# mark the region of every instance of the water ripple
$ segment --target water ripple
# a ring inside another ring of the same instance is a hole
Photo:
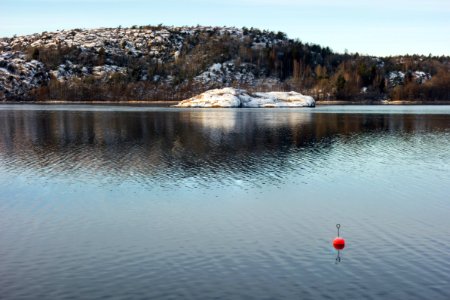
[[[448,202],[450,174],[450,110],[446,108],[395,108],[353,107],[319,108],[315,110],[177,110],[152,108],[94,107],[0,106],[0,296],[6,299],[99,299],[203,299],[337,299],[449,299],[450,227]],[[337,223],[343,223],[342,234],[347,240],[347,248],[341,252],[342,262],[335,265],[336,254],[330,245]]]

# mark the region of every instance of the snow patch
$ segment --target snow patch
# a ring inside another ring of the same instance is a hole
[[[405,82],[406,77],[408,76],[408,78],[413,78],[418,84],[422,84],[431,79],[432,78],[431,74],[422,71],[417,70],[413,72],[409,71],[406,73],[399,71],[393,71],[388,74],[388,78],[390,86],[395,87],[395,86],[404,84]]]
[[[223,63],[215,63],[212,65],[204,72],[194,78],[195,81],[204,84],[214,83],[219,82],[227,85],[236,82],[254,85],[255,84],[255,80],[258,75],[256,71],[256,66],[252,64],[246,63],[242,63],[238,65],[232,61],[228,61]]]

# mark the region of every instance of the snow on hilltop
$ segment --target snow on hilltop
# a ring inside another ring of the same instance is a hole
[[[253,91],[272,91],[301,90],[319,100],[329,100],[344,96],[349,99],[387,99],[393,95],[413,97],[425,96],[429,99],[446,99],[448,92],[447,76],[450,64],[449,58],[401,57],[383,58],[334,54],[331,49],[290,39],[285,34],[251,28],[197,26],[193,27],[153,26],[148,25],[123,28],[73,29],[4,38],[0,38],[0,101],[30,101],[53,100],[84,101],[104,100],[108,101],[145,100],[178,100],[190,97],[204,91],[218,88],[231,87]],[[297,105],[296,94],[283,94],[267,93],[250,95],[253,100],[239,104],[256,107]]]
[[[267,82],[269,87],[273,83],[279,83],[278,79],[264,76],[266,70],[257,70],[255,64],[247,63],[236,64],[234,60],[223,62],[222,55],[215,58],[220,61],[205,60],[203,51],[197,44],[206,41],[214,41],[218,42],[232,39],[239,43],[250,38],[242,29],[233,27],[220,27],[200,26],[194,27],[144,26],[127,28],[107,28],[62,30],[55,32],[46,32],[8,38],[0,38],[0,100],[29,100],[41,89],[65,90],[72,89],[77,94],[77,85],[93,82],[106,85],[119,82],[139,82],[156,86],[162,90],[170,90],[175,84],[182,85],[188,84],[188,80],[172,82],[181,77],[177,63],[182,67],[186,78],[193,78],[192,84],[208,89],[238,82],[242,84],[254,86]],[[250,39],[249,47],[260,47],[259,43],[264,40],[264,47],[269,49],[273,46],[287,43],[286,37],[277,37],[261,31]],[[199,67],[204,69],[192,71]],[[147,89],[147,93],[151,94],[151,90]]]
[[[207,91],[199,95],[182,101],[174,107],[189,108],[233,108],[237,107],[254,108],[266,108],[295,107],[315,107],[315,100],[310,96],[306,96],[296,92],[271,92],[263,93],[261,92],[250,94],[246,91],[241,89],[227,88],[215,89]]]

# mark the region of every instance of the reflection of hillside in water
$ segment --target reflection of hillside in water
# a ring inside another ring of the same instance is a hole
[[[229,140],[230,144],[237,138],[237,134],[242,135],[244,141],[254,136],[256,131],[266,128],[273,130],[284,127],[295,129],[293,128],[305,125],[311,120],[311,113],[299,113],[295,114],[281,111],[254,109],[256,110],[238,110],[234,109],[230,110],[220,110],[194,110],[187,112],[181,112],[180,119],[184,124],[191,124],[195,126],[196,130],[200,130],[209,140],[215,144]]]
[[[0,158],[3,169],[18,173],[31,170],[47,176],[57,176],[81,173],[85,176],[113,176],[121,178],[146,178],[150,180],[172,180],[181,178],[227,172],[230,176],[260,174],[307,163],[319,155],[327,154],[327,149],[338,139],[346,139],[350,143],[354,134],[393,133],[408,133],[449,127],[447,120],[438,116],[393,114],[389,115],[316,113],[312,111],[272,110],[207,110],[130,112],[98,111],[39,111],[14,110],[0,112]]]
[[[230,110],[192,110],[188,112],[181,112],[181,119],[183,122],[196,123],[206,130],[220,130],[224,132],[238,131],[241,129],[249,128],[250,124],[252,129],[256,126],[263,127],[295,126],[307,123],[311,120],[311,114],[307,111],[294,114],[288,111],[274,110],[263,110],[259,109],[251,110],[238,110],[234,109]]]

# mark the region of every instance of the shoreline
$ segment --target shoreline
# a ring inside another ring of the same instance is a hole
[[[181,101],[161,100],[149,101],[135,100],[113,101],[77,101],[55,100],[50,100],[46,101],[4,101],[0,102],[0,106],[2,104],[41,104],[45,105],[54,104],[97,104],[95,105],[102,104],[108,105],[117,104],[136,104],[159,105],[171,105],[179,103]]]
[[[146,101],[142,100],[134,100],[112,101],[78,101],[56,100],[50,100],[46,101],[0,101],[0,105],[5,104],[41,104],[43,105],[60,104],[68,105],[73,104],[77,105],[82,104],[93,104],[97,105],[101,104],[110,105],[118,104],[123,105],[131,104],[144,105],[172,105],[177,104],[181,101],[165,100],[150,100]],[[404,100],[382,101],[356,101],[334,100],[321,100],[315,102],[316,106],[337,105],[406,105],[450,105],[450,100],[430,101],[414,101]]]
[[[321,100],[323,101],[316,101],[316,105],[406,105],[404,106],[411,105],[450,105],[450,100],[430,101],[416,101],[404,100],[382,101],[352,101],[336,100],[326,101]]]

